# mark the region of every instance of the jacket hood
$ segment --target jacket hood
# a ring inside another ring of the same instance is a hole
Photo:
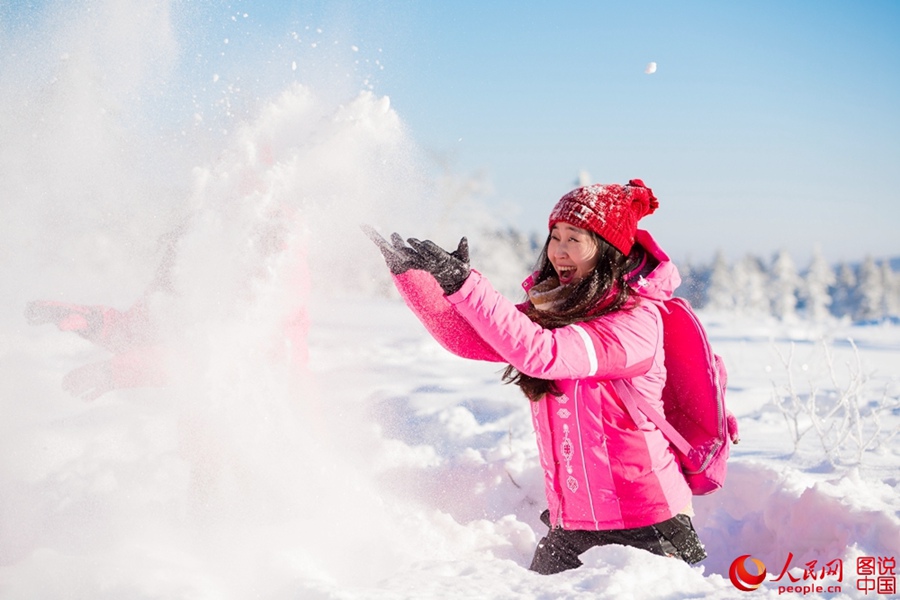
[[[636,243],[640,244],[652,257],[656,259],[659,263],[650,273],[639,278],[631,284],[633,289],[641,296],[656,301],[664,301],[672,298],[676,289],[681,283],[681,278],[676,266],[647,231],[638,229],[636,235]]]

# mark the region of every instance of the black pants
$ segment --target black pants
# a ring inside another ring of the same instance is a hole
[[[643,549],[658,555],[676,557],[692,565],[706,558],[706,553],[692,525],[690,517],[680,514],[657,525],[630,529],[594,531],[582,530],[566,530],[559,528],[551,528],[546,537],[542,538],[535,551],[530,570],[543,574],[551,574],[579,567],[583,564],[577,557],[592,547],[613,544],[625,545]],[[550,526],[549,511],[545,510],[540,517],[543,522]]]

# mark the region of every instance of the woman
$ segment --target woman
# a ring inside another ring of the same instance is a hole
[[[632,419],[616,391],[624,385],[662,412],[661,394],[666,378],[662,338],[662,320],[656,302],[669,298],[681,280],[676,269],[646,231],[636,229],[639,220],[659,207],[656,197],[639,179],[624,185],[592,185],[576,189],[559,199],[548,220],[549,234],[534,274],[524,283],[529,299],[517,307],[500,295],[483,276],[469,268],[467,240],[463,238],[455,251],[448,253],[430,241],[404,240],[394,233],[391,244],[369,231],[383,253],[404,299],[438,341],[461,357],[509,363],[503,379],[518,385],[530,400],[549,507],[541,516],[551,530],[538,544],[530,569],[546,575],[580,566],[579,554],[596,545],[624,544],[695,563],[707,556],[691,524],[691,493],[675,456],[663,434],[647,419]]]

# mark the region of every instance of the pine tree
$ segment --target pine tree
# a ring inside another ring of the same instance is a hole
[[[820,247],[816,246],[813,250],[812,259],[803,284],[802,292],[807,316],[814,321],[822,321],[828,316],[832,298],[828,291],[838,282],[834,272],[825,259]]]
[[[858,320],[869,320],[878,319],[884,316],[883,306],[885,293],[881,273],[873,258],[869,255],[864,260],[859,270],[858,283],[859,303],[854,318]]]
[[[882,260],[880,267],[882,285],[884,292],[882,306],[882,311],[884,316],[900,316],[900,282],[892,269],[888,260]]]
[[[832,314],[839,317],[855,315],[859,301],[857,291],[857,277],[853,269],[847,263],[841,263],[838,268],[836,281],[831,290],[831,299],[832,297],[831,310]]]
[[[733,273],[736,305],[736,311],[751,315],[767,315],[770,311],[769,301],[766,292],[766,275],[764,265],[759,258],[748,254],[736,265]]]
[[[800,284],[800,280],[793,260],[787,251],[782,249],[777,254],[773,261],[768,280],[768,295],[771,305],[771,312],[780,319],[788,319],[796,315],[797,295]]]
[[[716,253],[709,278],[705,307],[716,311],[731,311],[736,307],[735,291],[735,285],[731,270],[723,252],[720,248]]]

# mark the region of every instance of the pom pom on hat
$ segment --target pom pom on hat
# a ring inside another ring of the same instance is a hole
[[[660,206],[657,199],[650,188],[646,187],[641,179],[631,179],[627,185],[611,184],[596,184],[578,188],[564,195],[558,202],[551,213],[548,226],[551,230],[557,222],[562,221],[578,227],[592,231],[625,254],[630,252],[635,240],[638,221],[643,217],[654,212]]]

